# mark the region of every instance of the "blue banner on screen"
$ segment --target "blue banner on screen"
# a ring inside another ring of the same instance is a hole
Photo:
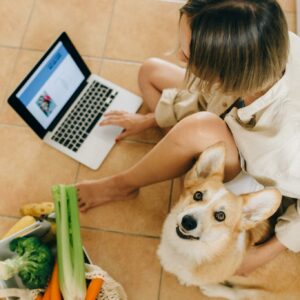
[[[76,90],[80,85],[84,79],[84,76],[69,53],[67,51],[61,41],[57,45],[45,59],[43,63],[39,67],[24,85],[18,93],[17,96],[23,104],[39,122],[46,130],[48,127]]]

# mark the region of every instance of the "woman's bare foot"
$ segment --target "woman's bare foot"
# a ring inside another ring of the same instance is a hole
[[[131,187],[125,184],[117,176],[109,177],[97,180],[85,181],[76,184],[77,191],[78,195],[79,207],[81,212],[85,212],[89,209],[103,204],[107,202],[118,200],[124,200],[135,197],[138,192],[138,188]]]

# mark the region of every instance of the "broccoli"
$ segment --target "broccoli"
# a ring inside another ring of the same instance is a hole
[[[35,237],[20,237],[22,238],[17,238],[11,241],[9,246],[11,251],[15,252],[16,256],[10,259],[5,260],[0,262],[0,279],[6,280],[12,277],[17,273],[25,286],[30,289],[42,288],[46,287],[50,276],[52,272],[54,260],[53,261],[53,256],[49,247],[41,243],[39,239]]]

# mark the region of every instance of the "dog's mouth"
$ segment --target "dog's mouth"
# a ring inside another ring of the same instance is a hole
[[[178,225],[176,228],[176,232],[179,237],[183,239],[190,240],[198,240],[201,238],[197,237],[196,237],[189,235],[184,234],[180,229]]]

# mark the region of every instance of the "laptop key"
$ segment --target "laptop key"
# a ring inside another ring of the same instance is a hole
[[[93,128],[99,120],[101,118],[102,114],[100,111],[100,114],[99,112],[91,123],[89,127],[87,128],[86,132],[89,133],[91,132]]]
[[[63,145],[66,147],[69,145],[70,141],[68,138],[68,141],[67,139]]]

